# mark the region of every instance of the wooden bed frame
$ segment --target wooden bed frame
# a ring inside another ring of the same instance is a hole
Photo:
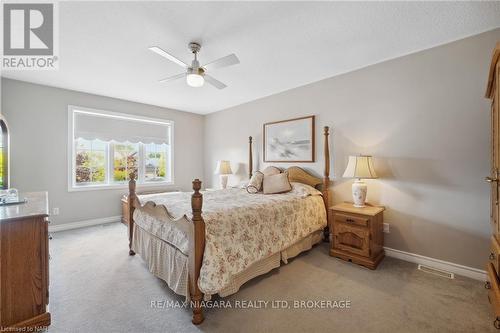
[[[160,214],[187,232],[189,241],[189,253],[188,257],[189,263],[189,290],[193,314],[192,323],[197,325],[203,322],[204,318],[202,306],[203,295],[198,286],[198,281],[202,264],[205,246],[205,223],[202,214],[203,195],[200,192],[202,183],[199,179],[195,179],[192,183],[194,192],[191,197],[192,219],[190,220],[185,217],[180,218],[176,220],[169,214],[165,206],[161,205],[157,205],[151,201],[141,205],[137,197],[135,175],[131,175],[129,183],[129,193],[128,197],[129,211],[129,255],[135,255],[132,246],[134,222],[133,215],[135,209],[141,209],[154,214]],[[301,168],[297,167],[291,167],[287,169],[291,181],[296,181],[315,186],[322,185],[322,192],[328,223],[324,232],[325,240],[328,240],[330,223],[328,211],[329,195],[328,189],[330,182],[329,176],[330,166],[329,143],[329,126],[324,126],[324,174],[322,179],[313,176]],[[252,143],[252,137],[249,137],[249,179],[252,175],[253,170]]]

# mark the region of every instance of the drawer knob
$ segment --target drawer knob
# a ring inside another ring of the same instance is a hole
[[[491,289],[491,285],[489,281],[486,281],[484,287],[486,289]]]
[[[490,260],[494,260],[495,258],[495,254],[494,253],[490,253],[489,258]]]
[[[355,221],[353,219],[347,218],[346,221],[347,222],[353,223]]]

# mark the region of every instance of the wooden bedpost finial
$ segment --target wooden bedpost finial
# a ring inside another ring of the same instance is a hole
[[[136,185],[136,172],[132,171],[134,172],[131,172],[129,178],[130,176],[129,185],[129,192],[133,192],[135,195]]]
[[[203,197],[201,193],[200,192],[202,182],[198,179],[194,179],[192,183],[194,192],[192,195],[192,205],[193,219],[194,221],[201,220],[202,220],[201,216],[202,204],[203,200],[202,197]]]
[[[196,192],[194,193],[199,193],[199,190],[200,192],[202,182],[198,179],[194,179],[196,180],[193,180],[192,184],[193,186],[193,190]]]

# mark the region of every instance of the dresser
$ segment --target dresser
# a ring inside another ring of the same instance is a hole
[[[375,269],[384,257],[383,212],[385,207],[380,207],[368,205],[362,208],[355,208],[352,203],[341,203],[330,208],[332,241],[331,244],[330,255],[364,266],[371,269]]]
[[[49,263],[48,240],[48,196],[46,192],[20,194],[20,198],[27,198],[27,203],[0,207],[0,331],[23,332],[33,332],[50,325],[51,317],[48,311],[49,295]]]
[[[499,218],[500,214],[499,195],[500,141],[500,119],[499,115],[500,91],[500,41],[494,49],[492,55],[487,86],[486,97],[491,100],[491,148],[490,153],[491,163],[490,174],[485,179],[490,185],[491,192],[490,199],[490,218],[492,235],[490,241],[490,251],[486,265],[487,279],[485,286],[488,290],[488,297],[492,307],[493,313],[495,318],[493,323],[496,328],[500,330],[500,282],[499,278],[500,231]]]

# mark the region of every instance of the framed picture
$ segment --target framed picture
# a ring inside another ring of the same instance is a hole
[[[264,162],[315,162],[315,115],[306,117],[291,119],[263,124],[263,138]]]

